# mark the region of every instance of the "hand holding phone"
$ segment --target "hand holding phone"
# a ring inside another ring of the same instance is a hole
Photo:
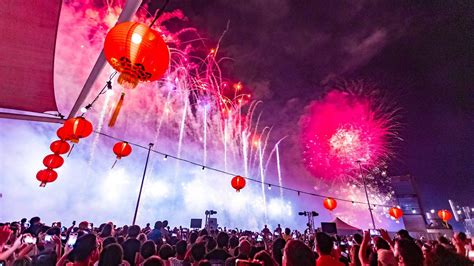
[[[370,235],[371,237],[375,236],[379,236],[381,235],[379,230],[375,229],[369,229]]]
[[[69,237],[68,242],[67,240],[67,245],[71,246],[72,247],[76,242],[77,238],[77,234],[71,234]]]
[[[52,240],[52,236],[50,235],[46,235],[45,238],[45,242],[51,242]]]
[[[23,243],[28,244],[35,244],[36,242],[36,238],[28,234],[29,235],[25,235],[22,239]]]

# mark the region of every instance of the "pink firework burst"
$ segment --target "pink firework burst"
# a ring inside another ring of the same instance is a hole
[[[306,167],[313,176],[328,179],[339,179],[349,176],[358,166],[357,161],[361,161],[364,166],[372,167],[391,157],[391,145],[393,137],[396,136],[395,125],[393,118],[395,112],[387,112],[379,102],[377,98],[360,89],[360,83],[355,87],[330,90],[321,100],[313,101],[309,106],[300,121],[302,132],[303,160]]]

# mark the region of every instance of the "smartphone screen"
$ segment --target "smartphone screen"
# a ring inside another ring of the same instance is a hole
[[[72,246],[76,243],[77,238],[77,234],[71,234],[69,237],[68,242],[67,240],[67,245]]]
[[[47,242],[51,242],[52,240],[52,236],[50,235],[46,235],[45,238],[46,243]]]
[[[256,241],[259,242],[263,241],[263,237],[260,235],[258,235]]]
[[[171,237],[172,236],[173,237],[177,237],[177,234],[176,233],[172,233]]]
[[[23,242],[27,244],[35,244],[36,242],[36,238],[31,236],[26,236],[23,238]]]
[[[380,234],[379,230],[374,229],[370,229],[369,231],[371,236],[380,236]]]

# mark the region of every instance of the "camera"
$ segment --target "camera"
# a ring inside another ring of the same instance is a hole
[[[211,210],[206,210],[205,213],[205,215],[212,215],[217,214],[217,211]]]
[[[306,211],[302,212],[298,212],[298,215],[303,216],[320,216],[318,215],[320,214],[315,211]]]

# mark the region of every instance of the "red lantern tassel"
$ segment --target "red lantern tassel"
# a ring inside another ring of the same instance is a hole
[[[125,93],[122,93],[120,98],[116,105],[113,113],[111,117],[108,125],[109,127],[113,127],[115,124],[117,119],[120,112],[120,110],[123,104]]]
[[[41,182],[39,186],[40,187],[45,187],[46,185],[46,183],[45,182]]]

